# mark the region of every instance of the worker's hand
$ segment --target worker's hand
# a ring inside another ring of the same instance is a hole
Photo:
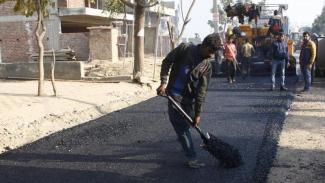
[[[195,116],[193,120],[193,125],[192,123],[193,127],[197,126],[200,122],[200,116]]]
[[[287,62],[287,68],[290,68],[291,64],[290,66],[290,62]]]
[[[157,91],[157,95],[164,96],[166,96],[166,84],[162,84],[155,90]]]
[[[312,70],[312,64],[308,64],[307,67],[309,70]]]

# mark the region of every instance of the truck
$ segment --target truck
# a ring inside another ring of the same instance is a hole
[[[295,50],[294,46],[294,42],[289,35],[289,19],[287,16],[283,16],[283,12],[288,9],[288,4],[259,4],[253,6],[258,9],[259,17],[250,23],[249,22],[245,22],[241,24],[237,27],[231,32],[237,33],[237,38],[236,43],[239,50],[240,48],[246,38],[248,38],[253,44],[255,48],[256,52],[251,61],[251,74],[269,74],[271,71],[271,60],[268,55],[272,41],[275,39],[269,32],[269,20],[273,15],[274,10],[277,10],[281,16],[283,25],[282,27],[282,31],[286,36],[286,41],[288,44],[288,49],[290,57],[288,64],[287,74],[297,74],[297,61],[293,55]]]
[[[315,72],[313,76],[320,77],[325,77],[325,51],[324,53],[325,47],[325,36],[317,36],[315,41],[317,46],[317,54],[315,64]]]

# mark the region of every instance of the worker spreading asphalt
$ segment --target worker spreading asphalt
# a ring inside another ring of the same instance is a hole
[[[181,149],[168,121],[167,108],[161,103],[166,103],[168,99],[161,97],[155,97],[133,106],[117,111],[75,127],[61,131],[24,146],[0,155],[0,182],[44,182],[48,183],[61,182],[149,182],[228,182],[250,182],[254,180],[265,181],[276,153],[276,145],[285,115],[293,95],[289,92],[269,91],[268,77],[256,77],[230,85],[222,78],[212,79],[202,117],[201,127],[214,134],[219,138],[237,148],[242,156],[244,164],[238,168],[230,169],[224,169],[208,152],[198,147],[202,141],[198,135],[193,135],[195,145],[199,150],[199,159],[207,165],[199,169],[190,169],[184,165],[184,157],[179,153]],[[293,79],[288,78],[289,85],[293,83]]]

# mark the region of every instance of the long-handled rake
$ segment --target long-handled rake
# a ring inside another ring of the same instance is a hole
[[[226,168],[234,168],[239,166],[243,163],[242,160],[241,156],[239,153],[239,151],[230,145],[217,138],[217,137],[209,133],[204,133],[198,125],[194,127],[195,129],[200,135],[204,143],[203,148],[206,150],[213,156],[220,161],[220,165]],[[168,99],[176,108],[187,120],[187,121],[192,127],[193,121],[192,119],[181,107],[172,97],[168,95],[167,97]]]

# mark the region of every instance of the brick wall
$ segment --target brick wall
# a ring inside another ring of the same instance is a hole
[[[68,8],[76,8],[85,7],[85,0],[68,0],[68,4],[67,2],[68,6]]]
[[[2,62],[10,63],[13,62],[25,62],[30,60],[31,54],[35,51],[36,45],[36,40],[34,35],[35,23],[33,22],[0,22],[0,44],[2,56]]]
[[[89,56],[89,33],[62,33],[60,36],[60,46],[61,48],[65,48],[69,47],[74,50],[76,54],[77,60],[82,61],[87,61]]]
[[[16,3],[16,1],[7,1],[7,2],[0,4],[0,16],[16,15],[22,15],[19,13],[17,13],[13,11],[13,9]]]
[[[145,54],[152,55],[156,54],[155,53],[155,49],[156,43],[155,45],[156,33],[155,28],[147,28],[146,26],[145,31],[145,39]],[[171,49],[169,36],[160,36],[159,38],[158,36],[157,52],[157,56],[161,56],[163,57],[167,55]]]
[[[156,28],[154,27],[150,27],[152,28],[145,27],[145,32],[144,43],[145,41],[144,50],[145,54],[154,54],[155,52],[155,44],[156,32]]]
[[[66,8],[67,6],[67,0],[59,0],[57,1],[58,5],[58,8]]]
[[[112,62],[117,62],[118,60],[118,44],[117,46],[118,40],[118,30],[115,28],[113,28],[105,26],[101,26],[99,27],[93,27],[89,28],[90,30],[89,36],[89,40],[90,56],[91,60],[109,60]]]
[[[35,28],[35,24],[31,22],[0,22],[0,44],[1,50],[2,62],[8,62],[6,63],[15,62],[24,62],[28,61],[36,44],[36,43],[32,41],[33,37],[33,32]],[[7,1],[7,2],[0,4],[0,17],[3,16],[22,15],[13,11],[16,1]]]
[[[38,47],[36,38],[35,33],[36,25],[36,21],[18,21],[16,22],[0,22],[0,44],[2,56],[2,62],[8,63],[19,62],[25,62],[32,61],[31,56],[37,54],[38,54]],[[56,39],[48,34],[50,30],[47,26],[47,31],[45,35],[43,40],[44,50],[49,50],[53,47],[51,39]],[[73,37],[72,39],[65,39],[72,42]],[[80,37],[75,39],[80,41]],[[88,38],[86,41],[88,42]]]
[[[61,8],[76,8],[85,7],[85,0],[58,0],[58,7]]]

